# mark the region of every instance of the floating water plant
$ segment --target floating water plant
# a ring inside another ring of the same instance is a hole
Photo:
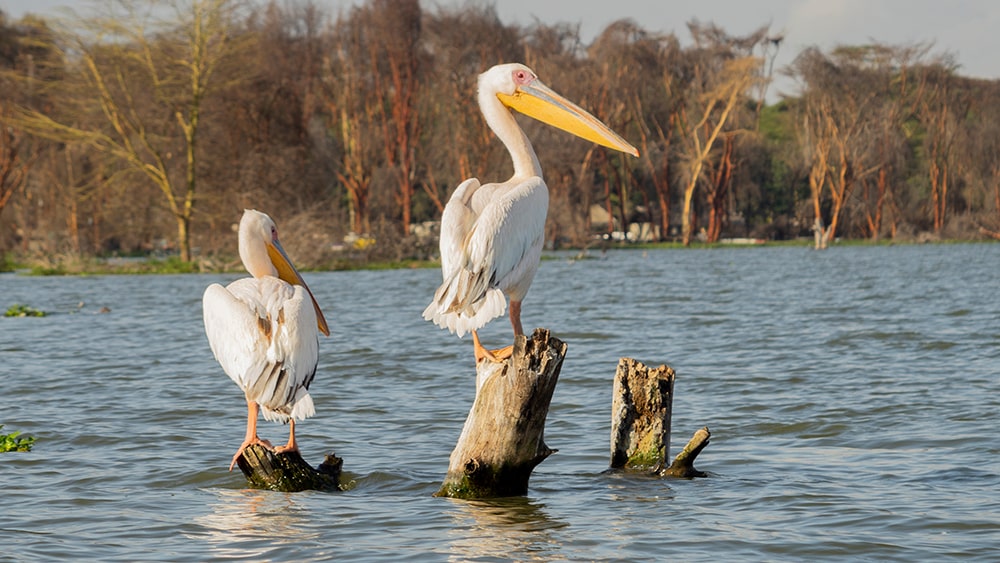
[[[30,451],[35,439],[34,437],[30,437],[19,438],[20,432],[13,432],[9,434],[0,434],[0,453],[15,451],[24,452]],[[0,424],[0,431],[4,427]]]
[[[42,317],[46,316],[46,312],[38,310],[26,305],[20,304],[14,304],[8,308],[4,315],[6,317]]]

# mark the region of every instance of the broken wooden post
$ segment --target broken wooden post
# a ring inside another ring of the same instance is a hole
[[[664,466],[669,452],[671,412],[675,374],[674,370],[666,365],[650,368],[632,358],[621,358],[616,369],[612,402],[611,467],[615,469],[646,470],[657,469]]]
[[[276,453],[262,446],[255,444],[247,447],[236,462],[252,487],[284,492],[298,492],[306,490],[316,490],[325,491],[340,490],[339,480],[342,468],[343,460],[333,454],[328,454],[317,470],[304,461],[299,452],[290,452]]]
[[[709,442],[710,433],[707,427],[700,429],[669,467],[666,462],[669,452],[672,406],[675,376],[674,370],[666,365],[650,368],[632,358],[621,358],[615,373],[612,405],[611,468],[652,473],[662,476],[683,477],[702,477],[707,475],[694,468],[694,460]]]
[[[458,442],[450,457],[449,469],[441,488],[435,495],[457,498],[484,498],[527,495],[529,477],[535,467],[555,451],[545,445],[543,438],[545,420],[567,347],[565,343],[554,337],[546,329],[536,329],[530,339],[523,335],[515,337],[512,356],[502,362],[480,361],[476,368],[476,395]]]

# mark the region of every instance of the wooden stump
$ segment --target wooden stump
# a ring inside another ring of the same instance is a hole
[[[653,369],[631,358],[620,358],[615,374],[612,404],[611,467],[615,469],[646,470],[657,470],[664,466],[669,452],[671,414],[675,373],[673,369],[665,365]]]
[[[251,445],[245,449],[243,453],[237,460],[238,465],[252,487],[284,492],[298,492],[306,490],[316,490],[325,491],[340,490],[339,481],[343,460],[333,454],[328,454],[317,470],[307,464],[298,452],[276,453],[259,445]]]
[[[451,455],[448,472],[440,490],[434,495],[458,498],[484,498],[526,495],[531,471],[555,451],[546,446],[543,439],[544,424],[566,350],[566,344],[554,337],[546,329],[536,329],[530,340],[524,335],[516,337],[511,358],[502,362],[480,361],[476,368],[476,396],[457,444]]]
[[[709,444],[710,433],[707,427],[698,430],[682,451],[669,466],[665,465],[669,450],[672,404],[675,376],[674,370],[666,365],[650,368],[632,358],[621,358],[615,373],[612,409],[611,456],[611,468],[682,478],[703,477],[708,475],[694,468],[695,457]]]

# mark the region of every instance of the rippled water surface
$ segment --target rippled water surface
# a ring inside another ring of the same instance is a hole
[[[312,391],[318,414],[297,427],[303,456],[317,464],[330,449],[342,457],[353,487],[346,492],[285,494],[247,489],[241,473],[226,470],[245,429],[243,396],[213,359],[202,328],[200,295],[208,283],[236,279],[220,275],[57,277],[0,276],[0,307],[20,302],[51,313],[45,318],[0,318],[0,424],[37,438],[32,452],[0,454],[0,560],[209,560],[286,561],[408,559],[469,561],[742,560],[996,561],[1000,554],[1000,244],[950,246],[853,247],[817,252],[801,248],[617,251],[580,260],[561,254],[544,261],[524,306],[525,327],[544,326],[570,345],[546,424],[546,444],[559,450],[536,469],[525,498],[473,502],[434,498],[474,395],[472,346],[423,321],[420,315],[440,278],[437,270],[310,273],[306,275],[331,324],[331,337],[322,340],[320,366]],[[608,466],[612,377],[622,355],[676,369],[672,454],[702,425],[714,436],[696,464],[709,478],[679,481],[602,473]],[[500,318],[481,333],[489,347],[507,342],[510,325]],[[262,422],[261,435],[282,443],[287,428]]]

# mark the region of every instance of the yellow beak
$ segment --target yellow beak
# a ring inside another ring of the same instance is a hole
[[[506,106],[528,116],[592,142],[610,148],[638,157],[637,149],[588,112],[549,88],[536,79],[529,84],[519,86],[513,95],[497,94],[501,102]]]
[[[278,241],[274,240],[266,245],[269,257],[279,274],[279,278],[293,285],[300,285],[306,290],[312,300],[316,314],[318,328],[325,336],[329,336],[329,329],[325,318],[316,300],[311,291],[301,276],[288,257]]]

